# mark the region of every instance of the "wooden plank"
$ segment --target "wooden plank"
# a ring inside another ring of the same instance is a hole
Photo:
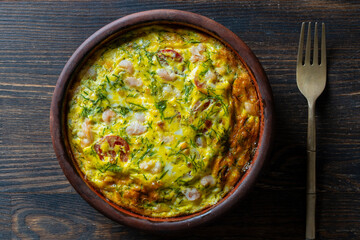
[[[10,239],[12,234],[11,233],[11,221],[12,217],[11,212],[11,196],[8,194],[0,194],[0,239]]]
[[[11,194],[13,220],[12,230],[16,238],[79,239],[159,239],[156,236],[117,224],[103,216],[87,204],[76,194],[69,193],[53,194]],[[242,202],[224,216],[210,224],[196,228],[190,232],[182,233],[186,239],[200,239],[204,238],[219,239],[284,239],[295,240],[304,238],[305,218],[305,191],[267,191],[256,189]],[[318,212],[319,239],[356,239],[360,234],[360,220],[356,217],[360,215],[359,201],[360,193],[335,194],[331,193],[319,193],[318,198],[319,205]],[[354,202],[358,207],[351,209],[347,208],[350,205],[354,206]]]

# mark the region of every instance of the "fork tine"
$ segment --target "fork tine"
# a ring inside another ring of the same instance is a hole
[[[303,52],[304,36],[304,28],[305,22],[303,22],[301,28],[299,44],[298,50],[297,63],[298,66],[302,65],[303,59]]]
[[[318,33],[317,27],[318,25],[316,21],[315,25],[314,34],[314,39],[313,56],[313,65],[318,65],[318,35],[317,37]]]
[[[309,64],[310,66],[310,53],[311,45],[310,47],[311,43],[311,22],[309,22],[308,27],[307,39],[306,43],[305,58],[304,65],[308,65]]]
[[[325,25],[326,24],[322,23],[322,28],[321,45],[321,65],[326,66],[326,42]]]

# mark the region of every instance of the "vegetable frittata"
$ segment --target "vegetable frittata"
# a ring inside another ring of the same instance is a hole
[[[97,51],[93,55],[84,65],[78,74],[70,95],[67,118],[68,136],[74,158],[85,179],[108,199],[121,207],[149,217],[171,217],[190,214],[216,204],[220,200],[233,188],[244,172],[255,151],[259,135],[260,107],[256,89],[248,72],[236,55],[219,41],[207,35],[191,29],[166,26],[149,26],[131,31]]]

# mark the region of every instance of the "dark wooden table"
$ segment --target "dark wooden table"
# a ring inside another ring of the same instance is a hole
[[[195,12],[214,19],[227,27],[243,39],[258,57],[266,72],[273,90],[276,107],[276,135],[272,157],[253,191],[229,213],[211,224],[197,228],[185,239],[304,239],[305,225],[306,136],[307,116],[307,106],[304,98],[297,89],[295,76],[296,54],[301,21],[324,21],[327,25],[328,80],[326,89],[317,102],[318,163],[317,168],[317,239],[360,239],[360,1],[212,1],[198,0],[194,2],[160,0],[155,2],[149,1],[38,1],[32,2],[0,1],[0,239],[158,239],[159,237],[123,226],[106,218],[91,207],[76,193],[62,173],[52,148],[49,126],[49,114],[51,98],[58,76],[69,57],[84,40],[102,26],[116,19],[135,12],[160,8],[172,8]]]

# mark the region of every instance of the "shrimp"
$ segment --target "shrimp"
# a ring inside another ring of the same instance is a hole
[[[113,120],[116,115],[116,113],[110,109],[108,109],[104,111],[102,115],[102,120],[107,124],[108,124]]]
[[[201,193],[195,188],[188,188],[183,192],[185,196],[189,201],[193,201],[197,200],[201,197]]]
[[[136,112],[134,115],[135,119],[140,122],[143,123],[144,123],[146,119],[145,118],[145,114],[141,112]]]
[[[142,80],[138,78],[132,77],[127,77],[125,80],[125,82],[128,86],[133,87],[141,87],[143,84]]]
[[[201,185],[205,187],[210,186],[214,186],[215,184],[215,180],[212,175],[206,175],[208,176],[204,176],[200,181]]]
[[[206,50],[204,45],[200,43],[199,45],[195,46],[192,47],[191,50],[190,49],[192,55],[190,59],[191,62],[195,62],[200,60],[201,61],[205,59],[205,57],[201,54]]]
[[[169,73],[166,69],[162,68],[164,69],[159,69],[158,68],[157,73],[163,80],[168,81],[173,81],[175,80],[177,75],[175,73],[171,72]]]
[[[127,60],[122,60],[119,64],[118,66],[122,68],[127,72],[130,74],[133,74],[134,72],[134,68],[132,62],[131,62]]]
[[[89,146],[93,140],[93,135],[91,129],[91,123],[89,119],[86,119],[82,125],[82,130],[79,134],[80,138],[82,138],[81,143],[82,146],[85,147]]]
[[[151,171],[153,174],[160,173],[162,171],[162,167],[160,161],[156,161],[154,166],[151,170]]]
[[[139,165],[140,169],[144,170],[148,170],[152,168],[153,166],[153,162],[151,161],[143,161],[145,162],[141,162]]]
[[[216,74],[211,70],[208,70],[205,75],[205,79],[210,82],[215,82],[217,78]]]
[[[159,173],[162,171],[162,167],[160,161],[155,161],[157,162],[151,161],[144,161],[139,164],[140,169],[147,171],[149,171],[154,174]]]
[[[165,143],[169,143],[173,141],[174,137],[172,136],[164,136],[162,139],[163,142]]]
[[[95,78],[96,80],[97,74],[95,67],[94,66],[90,68],[89,68],[87,72],[87,74],[89,78],[94,80]]]
[[[131,122],[129,126],[126,129],[127,134],[130,135],[140,135],[146,132],[147,130],[148,129],[137,121],[133,121],[135,122]]]

